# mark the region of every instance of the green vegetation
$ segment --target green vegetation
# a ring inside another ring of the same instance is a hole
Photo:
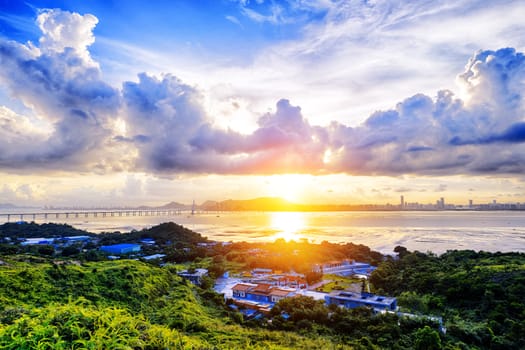
[[[313,265],[333,261],[339,261],[347,259],[353,259],[359,261],[366,262],[376,265],[383,260],[383,256],[379,252],[373,251],[367,246],[350,243],[342,244],[338,244],[330,243],[325,241],[320,244],[312,244],[305,240],[297,242],[293,241],[287,242],[283,239],[279,239],[274,242],[268,243],[257,243],[235,242],[226,246],[218,245],[209,250],[207,254],[214,256],[218,255],[225,258],[225,261],[234,264],[240,268],[235,273],[245,269],[262,268],[268,268],[279,271],[287,271],[292,270],[305,274],[310,273]],[[317,280],[321,276],[316,276]]]
[[[314,338],[296,334],[246,328],[234,322],[240,318],[225,308],[223,299],[212,292],[195,287],[175,274],[176,267],[161,268],[137,261],[126,260],[118,261],[91,262],[79,265],[73,263],[57,265],[48,261],[28,263],[5,257],[4,265],[0,266],[0,348],[15,349],[203,349],[221,348],[273,349],[300,348],[324,349],[327,344],[337,344],[328,338]]]
[[[85,235],[96,236],[96,235],[82,230],[76,229],[70,225],[64,224],[47,223],[43,224],[37,224],[32,222],[30,223],[5,223],[0,226],[0,239],[10,238],[16,241],[21,238],[59,237]]]
[[[0,349],[294,349],[520,349],[525,348],[525,302],[525,255],[516,253],[493,253],[466,251],[450,251],[440,256],[429,253],[411,252],[403,247],[396,247],[397,257],[385,257],[363,245],[297,242],[249,243],[215,244],[199,234],[173,223],[162,224],[153,228],[124,234],[112,233],[93,235],[66,225],[37,225],[32,223],[0,225],[0,266]],[[246,320],[211,289],[214,279],[226,271],[239,272],[258,267],[284,271],[293,270],[305,273],[309,284],[324,278],[332,281],[324,287],[325,291],[368,288],[361,280],[311,272],[312,265],[344,259],[369,262],[379,266],[369,279],[372,292],[397,297],[400,310],[408,314],[377,313],[365,308],[348,310],[303,296],[280,300],[267,318]],[[160,268],[159,263],[130,260],[107,261],[97,246],[118,243],[136,243],[149,238],[156,243],[142,245],[142,254],[164,253],[167,264]],[[63,244],[22,246],[20,237],[62,237],[76,235],[91,236],[89,241]],[[177,270],[208,267],[210,276],[198,287],[179,277]]]
[[[301,334],[317,334],[321,336],[326,336],[338,339],[341,343],[352,344],[355,348],[374,349],[412,349],[417,347],[416,340],[422,329],[428,329],[437,335],[437,341],[442,341],[436,329],[437,325],[432,320],[401,317],[392,313],[376,314],[371,310],[366,308],[346,309],[331,305],[327,308],[322,301],[316,301],[308,297],[300,296],[294,298],[284,299],[278,302],[271,312],[273,317],[270,329],[283,329],[297,332]]]
[[[366,291],[366,284],[365,280],[353,277],[344,277],[336,275],[327,274],[323,276],[324,281],[325,280],[331,281],[321,286],[318,290],[319,291],[327,293],[338,290],[349,290],[357,292]]]
[[[492,253],[468,251],[450,251],[440,256],[408,251],[402,247],[398,247],[399,259],[391,259],[381,264],[371,277],[371,282],[378,292],[398,296],[398,302],[400,306],[417,313],[442,315],[447,329],[445,343],[455,343],[462,348],[525,349],[525,298],[525,255],[518,253]]]

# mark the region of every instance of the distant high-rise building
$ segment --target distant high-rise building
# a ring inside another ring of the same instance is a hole
[[[402,194],[400,197],[400,204],[401,208],[404,208],[405,204],[404,200],[404,196]]]
[[[472,208],[473,206],[473,201],[471,198],[469,201],[469,208]]]

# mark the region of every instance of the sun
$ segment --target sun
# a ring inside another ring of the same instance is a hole
[[[308,186],[310,182],[310,175],[294,174],[286,174],[284,175],[274,175],[266,178],[265,185],[266,183],[266,191],[269,196],[282,198],[293,203],[300,203],[306,199]]]

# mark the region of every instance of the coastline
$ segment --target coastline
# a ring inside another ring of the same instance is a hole
[[[525,252],[525,218],[518,211],[402,211],[362,212],[301,212],[297,213],[277,212],[234,212],[183,214],[169,216],[99,217],[95,218],[71,217],[49,222],[66,223],[80,229],[95,233],[119,231],[123,233],[150,227],[164,222],[173,221],[217,241],[270,242],[280,238],[287,240],[297,240],[306,239],[311,242],[318,243],[325,241],[337,243],[351,242],[366,245],[385,254],[391,254],[394,247],[398,245],[405,246],[411,250],[428,251],[440,254],[448,250],[459,249],[469,249],[477,251],[502,252]]]

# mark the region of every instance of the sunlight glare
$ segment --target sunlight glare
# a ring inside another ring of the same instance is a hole
[[[288,242],[293,240],[296,241],[300,240],[303,237],[298,233],[305,228],[306,222],[304,213],[300,212],[273,212],[271,215],[271,227],[278,231],[273,237],[273,240],[278,239],[283,239]]]
[[[311,179],[308,175],[294,174],[286,174],[284,175],[276,175],[266,178],[267,191],[268,195],[282,198],[293,203],[299,203],[305,199],[305,192]]]

